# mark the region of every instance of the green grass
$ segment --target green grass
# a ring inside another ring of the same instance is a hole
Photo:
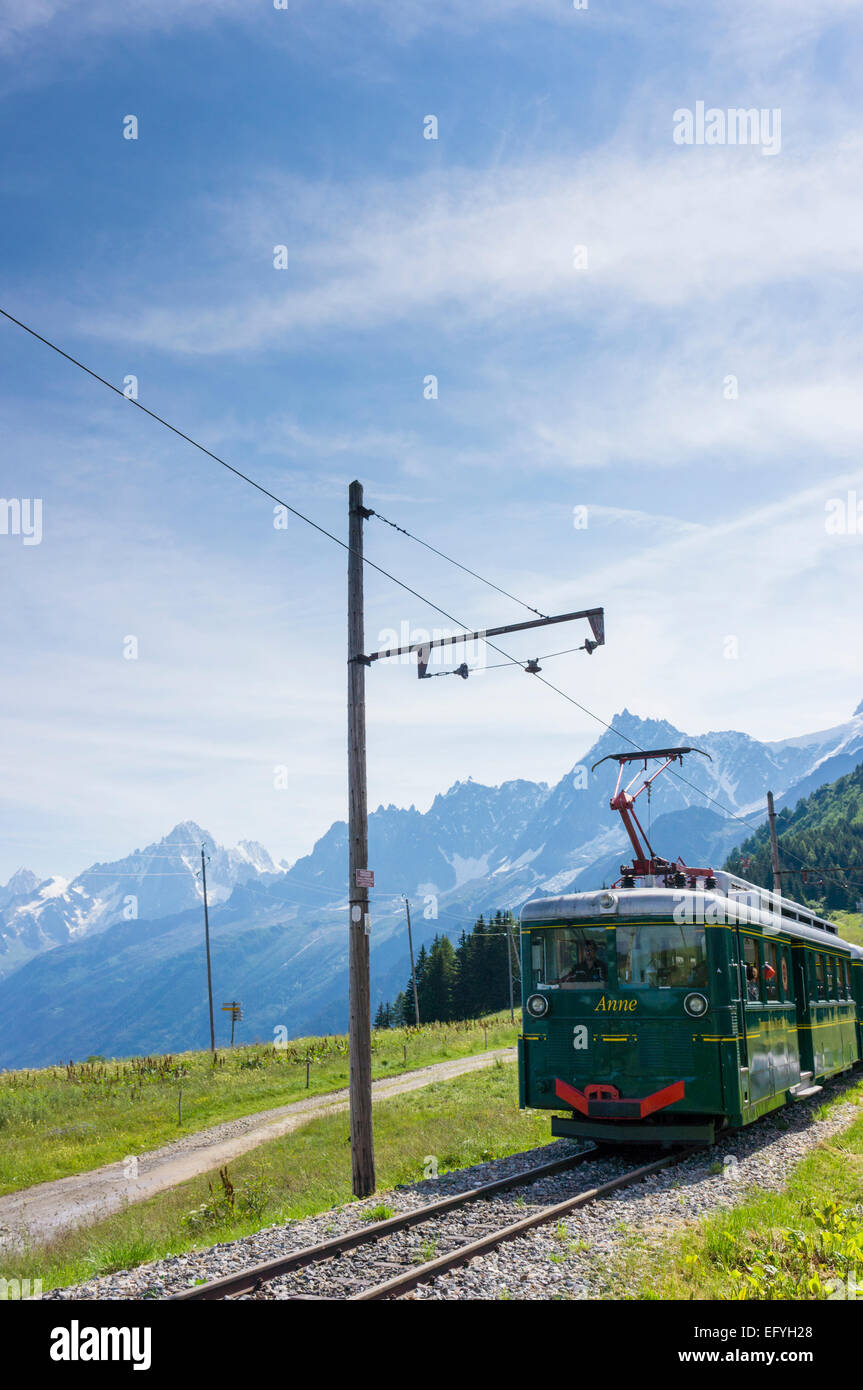
[[[738,1205],[705,1218],[673,1238],[664,1240],[659,1250],[651,1243],[647,1260],[644,1238],[635,1233],[608,1283],[607,1296],[616,1297],[615,1289],[626,1288],[628,1298],[665,1300],[826,1297],[829,1278],[845,1276],[847,1261],[860,1246],[858,1277],[863,1285],[863,1237],[854,1230],[863,1213],[863,1114],[851,1126],[815,1148],[795,1168],[781,1194],[742,1190]],[[863,1084],[838,1099],[863,1107]]]
[[[837,925],[840,937],[851,943],[863,946],[863,916],[859,913],[837,910],[829,913],[829,918]]]
[[[348,1085],[348,1054],[346,1037],[295,1039],[282,1048],[259,1045],[219,1051],[215,1068],[209,1052],[190,1052],[171,1056],[86,1063],[74,1066],[0,1073],[0,1194],[94,1168],[162,1145],[183,1134]],[[378,1079],[424,1066],[514,1044],[519,1027],[504,1013],[477,1021],[428,1025],[420,1029],[378,1030],[373,1033],[373,1078]],[[311,1058],[309,1090],[306,1086],[306,1057]],[[178,1122],[178,1097],[182,1089],[182,1126]]]
[[[8,1278],[42,1278],[44,1289],[75,1283],[169,1255],[230,1240],[287,1219],[308,1216],[352,1200],[348,1116],[334,1115],[321,1118],[230,1163],[228,1181],[233,1191],[233,1211],[225,1199],[225,1185],[214,1172],[130,1207],[87,1228],[72,1231],[48,1245],[13,1256],[3,1256],[1,1273]],[[377,1191],[421,1180],[429,1158],[434,1157],[440,1173],[549,1143],[548,1113],[518,1110],[516,1069],[510,1063],[377,1103],[374,1108]],[[203,1225],[189,1224],[189,1214],[197,1214]],[[390,1210],[379,1201],[374,1211]],[[241,1209],[247,1196],[252,1207]],[[358,1224],[366,1207],[357,1211]]]

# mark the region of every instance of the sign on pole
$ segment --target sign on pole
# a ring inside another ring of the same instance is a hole
[[[358,868],[356,871],[356,887],[373,888],[375,882],[374,875],[374,871],[365,868]]]

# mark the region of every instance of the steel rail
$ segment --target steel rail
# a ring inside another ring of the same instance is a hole
[[[513,1239],[539,1225],[546,1224],[567,1213],[652,1174],[669,1165],[680,1161],[684,1154],[676,1153],[636,1169],[618,1178],[534,1213],[519,1221],[459,1247],[447,1254],[412,1269],[385,1282],[351,1295],[347,1301],[365,1301],[386,1300],[408,1292],[419,1284],[428,1281],[493,1249],[503,1242]]]
[[[600,1149],[596,1146],[580,1153],[552,1161],[434,1201],[423,1206],[345,1233],[330,1240],[242,1270],[237,1273],[169,1295],[165,1301],[200,1300],[223,1300],[256,1291],[262,1284],[310,1264],[318,1263],[364,1244],[369,1243],[470,1202],[519,1185],[526,1184],[577,1166],[599,1154]]]

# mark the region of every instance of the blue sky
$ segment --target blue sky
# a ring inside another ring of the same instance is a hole
[[[624,706],[695,731],[731,727],[775,739],[844,721],[863,696],[858,615],[863,530],[828,531],[827,504],[862,489],[860,6],[841,0],[570,5],[567,0],[448,0],[390,3],[159,0],[133,7],[102,0],[21,0],[0,15],[0,128],[4,306],[117,384],[137,375],[140,400],[342,536],[349,480],[363,479],[367,503],[546,612],[604,604],[608,647],[548,663],[547,675],[605,720]],[[279,857],[295,858],[345,810],[345,555],[299,522],[276,531],[270,503],[6,322],[0,324],[3,498],[43,499],[42,543],[0,533],[4,667],[0,880],[21,865],[64,874],[156,839],[180,819],[198,819],[220,839],[259,838]],[[455,779],[559,778],[602,727],[516,670],[419,684],[411,668],[377,668],[369,674],[369,802],[425,805]],[[524,611],[373,521],[366,552],[472,627],[520,620]],[[675,145],[672,113],[697,104],[781,111],[781,147]],[[378,576],[367,574],[367,646],[387,629],[440,627],[444,620]],[[526,634],[509,645],[522,658],[573,645],[584,634],[562,629],[565,641]],[[288,269],[273,268],[274,246],[288,246]],[[128,114],[138,116],[138,140],[122,138]],[[426,116],[437,116],[438,140],[422,137]],[[423,397],[427,375],[438,377],[438,400]],[[124,659],[126,637],[138,638],[138,659]]]

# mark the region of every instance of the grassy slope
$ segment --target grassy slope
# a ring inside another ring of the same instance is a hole
[[[17,1258],[4,1255],[3,1268],[6,1278],[41,1277],[44,1289],[74,1283],[161,1257],[239,1237],[277,1222],[310,1215],[351,1200],[348,1117],[339,1115],[317,1119],[292,1134],[270,1142],[231,1163],[230,1178],[236,1191],[235,1210],[250,1198],[258,1210],[256,1215],[214,1213],[215,1219],[193,1232],[183,1219],[212,1200],[206,1177],[199,1178]],[[375,1107],[375,1141],[378,1190],[422,1179],[429,1154],[436,1156],[439,1173],[549,1143],[549,1117],[545,1112],[519,1111],[515,1065],[498,1063],[484,1072],[434,1084],[420,1091],[381,1102]],[[211,1175],[215,1189],[221,1191],[216,1174]]]
[[[863,946],[863,918],[860,913],[843,911],[834,911],[829,914],[830,920],[836,923],[841,937],[851,943]]]
[[[747,1268],[770,1266],[781,1274],[789,1265],[790,1252],[784,1233],[795,1230],[817,1239],[821,1225],[816,1214],[835,1201],[845,1210],[860,1213],[863,1196],[863,1114],[850,1127],[813,1150],[795,1168],[783,1193],[742,1192],[740,1202],[730,1209],[709,1215],[665,1243],[659,1251],[652,1245],[646,1261],[643,1243],[637,1235],[631,1236],[626,1254],[609,1285],[608,1296],[619,1296],[614,1290],[627,1289],[626,1297],[638,1299],[677,1300],[738,1298]],[[791,1258],[791,1266],[802,1280],[818,1272],[822,1281],[838,1271]],[[759,1278],[763,1295],[789,1297],[769,1272]],[[863,1107],[863,1084],[841,1097]],[[803,1291],[798,1297],[813,1296]]]
[[[214,1070],[209,1052],[181,1053],[169,1059],[154,1059],[152,1068],[143,1067],[142,1060],[76,1067],[70,1080],[65,1068],[0,1073],[0,1194],[100,1166],[175,1140],[179,1135],[346,1086],[349,1078],[345,1038],[292,1040],[284,1050],[256,1045],[219,1053],[220,1065]],[[420,1030],[379,1030],[373,1036],[373,1078],[377,1078],[515,1043],[518,1027],[504,1013],[476,1022],[428,1026]],[[310,1069],[310,1089],[306,1091],[306,1053],[316,1053]],[[182,1088],[183,1124],[177,1125],[178,1092]]]

